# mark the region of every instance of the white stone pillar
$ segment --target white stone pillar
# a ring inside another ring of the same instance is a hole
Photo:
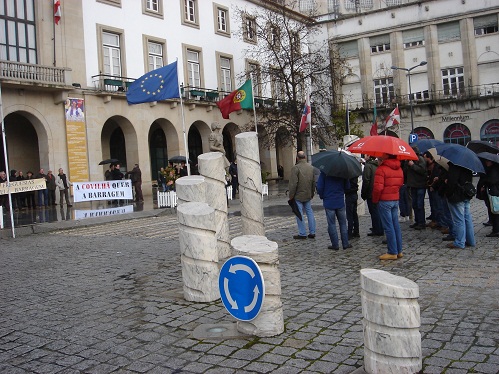
[[[220,260],[229,257],[231,253],[230,246],[229,228],[227,215],[228,211],[227,205],[226,184],[224,163],[225,157],[221,152],[210,152],[201,154],[198,158],[198,165],[200,174],[205,178],[206,190],[205,202],[210,206],[215,209],[215,215],[218,255]]]
[[[187,202],[177,206],[177,214],[179,225],[179,241],[180,245],[184,298],[189,301],[202,302],[209,302],[214,301],[220,298],[220,294],[218,286],[218,277],[219,273],[217,243],[215,232],[215,210],[206,203],[198,202]]]
[[[261,171],[257,133],[253,132],[244,132],[235,136],[236,143],[238,170],[239,192],[241,207],[241,215],[242,231],[243,235],[258,235],[265,236],[263,207],[262,196],[262,186]]]
[[[375,269],[361,269],[361,295],[363,319],[364,345],[364,370],[370,374],[383,374],[387,373],[400,374],[413,374],[422,370],[422,356],[420,328],[420,309],[417,299],[419,295],[419,289],[416,283],[404,277],[396,276],[384,271]]]
[[[200,175],[192,175],[179,178],[175,182],[177,198],[177,206],[187,202],[206,202],[206,187],[205,178]]]
[[[278,268],[278,246],[276,242],[270,241],[265,236],[249,235],[245,235],[234,238],[231,242],[233,256],[239,255],[250,257],[258,264],[263,276],[265,287],[265,295],[261,310],[255,319],[248,321],[237,321],[237,327],[238,331],[246,334],[262,337],[276,336],[284,332],[284,325],[281,298],[281,287],[280,272]]]

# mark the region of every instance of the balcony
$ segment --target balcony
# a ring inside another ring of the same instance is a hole
[[[10,87],[17,87],[22,86],[22,88],[36,87],[37,89],[42,88],[58,90],[65,90],[72,88],[71,69],[60,67],[54,67],[23,63],[11,61],[0,60],[0,80],[3,85]]]

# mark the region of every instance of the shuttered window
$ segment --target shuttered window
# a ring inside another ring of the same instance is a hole
[[[451,22],[437,25],[438,42],[445,42],[449,41],[460,40],[460,29],[459,22],[455,21],[457,22]]]
[[[423,28],[417,28],[419,29],[415,29],[407,30],[403,31],[403,38],[404,48],[407,48],[417,46],[423,46],[424,44],[424,32]]]
[[[494,33],[498,32],[498,19],[497,14],[491,14],[493,15],[488,15],[480,17],[473,18],[474,26],[474,31],[475,35],[482,35],[487,34]]]
[[[376,36],[375,37],[371,37],[370,40],[371,53],[377,53],[386,51],[390,50],[390,37],[389,33],[384,35]]]
[[[346,42],[338,44],[338,49],[339,53],[342,58],[354,58],[359,57],[359,53],[358,48],[357,41],[349,41],[351,42]]]

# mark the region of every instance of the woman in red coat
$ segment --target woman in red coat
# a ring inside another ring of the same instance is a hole
[[[387,241],[388,253],[380,256],[380,260],[395,260],[402,257],[402,236],[398,220],[399,204],[399,191],[404,182],[403,172],[400,165],[400,161],[396,159],[396,156],[386,154],[381,157],[382,162],[375,172],[372,199],[373,203],[378,203],[378,209]]]

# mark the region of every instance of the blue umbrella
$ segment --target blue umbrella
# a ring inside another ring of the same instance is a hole
[[[429,150],[429,149],[433,148],[437,145],[441,144],[445,144],[442,141],[434,139],[422,139],[417,141],[410,144],[412,146],[417,146],[419,150],[420,153],[422,154]]]
[[[485,173],[483,165],[481,161],[475,153],[468,148],[458,144],[450,143],[443,143],[445,144],[436,145],[435,147],[437,154],[446,158],[451,162],[456,165],[470,170],[476,173]]]

